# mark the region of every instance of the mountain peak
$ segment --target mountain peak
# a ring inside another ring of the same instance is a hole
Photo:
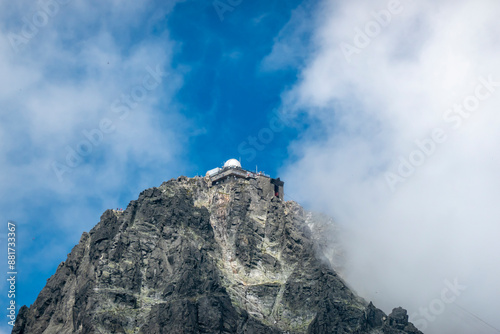
[[[355,295],[338,275],[322,254],[322,248],[314,233],[314,217],[295,202],[283,200],[283,182],[258,173],[247,174],[238,166],[227,166],[204,177],[180,177],[143,191],[124,211],[106,210],[99,223],[88,233],[84,233],[81,239],[47,283],[33,305],[21,308],[12,333],[338,333],[420,333],[408,320],[405,310],[398,308],[388,315]]]

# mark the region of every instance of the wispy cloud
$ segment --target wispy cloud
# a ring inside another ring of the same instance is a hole
[[[310,22],[313,43],[297,84],[283,95],[282,111],[287,115],[305,113],[314,124],[304,136],[289,147],[293,155],[284,171],[289,193],[316,209],[328,212],[349,231],[347,270],[345,274],[360,294],[382,306],[387,311],[400,304],[416,315],[420,307],[425,307],[440,294],[443,280],[455,277],[469,288],[460,296],[460,303],[471,312],[500,327],[491,310],[498,309],[500,271],[491,255],[500,253],[497,238],[500,232],[497,222],[500,212],[496,203],[500,200],[498,169],[500,159],[494,149],[500,145],[499,124],[500,91],[493,92],[463,119],[460,128],[443,117],[447,111],[474,94],[476,88],[486,77],[500,83],[500,66],[498,62],[500,28],[496,23],[500,7],[494,0],[477,3],[462,1],[419,2],[400,0],[399,4],[403,10],[399,11],[369,45],[346,61],[342,43],[352,43],[358,27],[365,27],[375,13],[388,8],[388,1],[321,2],[316,9],[315,20]],[[410,177],[399,183],[393,193],[386,180],[387,173],[397,171],[401,156],[406,158],[419,147],[416,142],[430,137],[439,126],[448,136]],[[440,334],[457,322],[449,307],[436,321],[429,323],[426,332]],[[480,333],[482,326],[467,320],[468,326],[457,328],[473,328]]]
[[[56,263],[43,261],[49,249],[54,246],[51,256],[61,258],[78,239],[79,233],[92,227],[104,209],[127,204],[117,195],[128,191],[131,196],[144,188],[160,183],[176,166],[177,158],[183,154],[181,147],[186,140],[189,123],[179,112],[173,97],[183,83],[183,72],[172,66],[172,50],[175,46],[164,26],[175,1],[155,7],[152,2],[90,2],[75,0],[62,2],[53,0],[60,5],[58,12],[42,25],[39,21],[37,33],[17,49],[13,47],[9,35],[21,34],[26,20],[30,21],[40,8],[41,4],[24,1],[0,4],[0,103],[0,174],[1,220],[13,219],[18,222],[21,236],[51,231],[38,237],[34,243],[27,239],[18,244],[30,253],[36,267],[25,267],[25,272]],[[66,166],[68,150],[80,150],[81,161],[60,175],[54,172],[54,162]],[[103,130],[103,120],[111,120],[112,130],[99,137],[93,130]],[[89,154],[82,143],[89,140],[89,134],[94,134],[94,143]],[[159,79],[154,74],[163,73]],[[38,222],[52,220],[42,225]]]

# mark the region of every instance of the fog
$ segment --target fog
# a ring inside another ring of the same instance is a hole
[[[493,1],[419,1],[324,1],[307,22],[313,33],[309,54],[305,59],[297,84],[283,94],[281,110],[285,117],[305,116],[314,126],[289,146],[291,158],[284,165],[281,174],[286,181],[287,193],[307,207],[330,214],[348,235],[344,241],[347,252],[345,278],[359,294],[387,312],[398,306],[406,308],[412,321],[426,333],[496,333],[500,327],[500,268],[499,264],[500,160],[497,150],[500,145],[500,65],[498,61],[500,52],[500,3]],[[300,15],[295,15],[268,58],[276,61],[284,57],[280,50],[301,49],[299,34],[305,29]]]

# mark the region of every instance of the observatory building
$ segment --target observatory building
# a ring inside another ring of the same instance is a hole
[[[222,168],[218,167],[207,171],[206,175],[210,180],[212,185],[215,185],[237,179],[256,180],[266,194],[277,197],[283,200],[284,198],[284,182],[280,180],[280,178],[275,179],[264,173],[260,172],[254,172],[243,169],[240,162],[235,159],[229,159],[224,164]]]

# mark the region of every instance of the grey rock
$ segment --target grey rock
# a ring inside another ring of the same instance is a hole
[[[83,233],[81,239],[42,290],[33,305],[21,307],[12,333],[159,333],[401,333],[421,333],[409,322],[405,309],[397,308],[388,316],[353,293],[331,265],[337,257],[338,248],[329,249],[330,240],[318,238],[323,234],[335,232],[326,218],[317,219],[294,202],[286,202],[273,196],[268,178],[262,177],[250,180],[236,179],[212,186],[208,179],[179,177],[164,183],[159,187],[145,190],[122,212],[106,210],[97,225],[88,233]]]

